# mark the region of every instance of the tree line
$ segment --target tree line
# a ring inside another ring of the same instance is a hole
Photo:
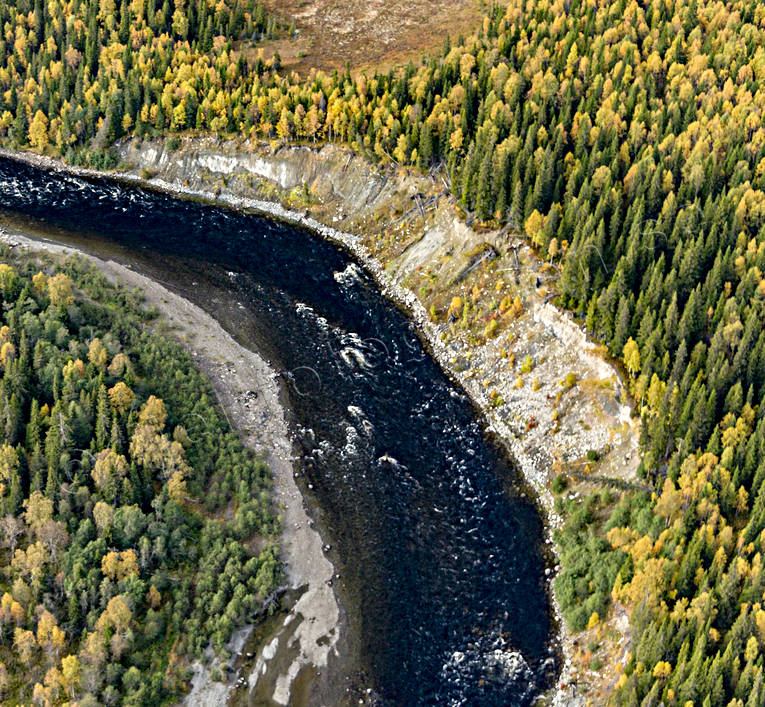
[[[573,626],[580,628],[614,599],[630,607],[634,648],[614,699],[620,703],[763,704],[761,648],[765,646],[760,570],[765,517],[764,380],[765,214],[765,88],[765,8],[754,0],[696,0],[596,3],[579,0],[510,0],[505,7],[491,9],[474,35],[445,42],[440,54],[389,72],[285,74],[277,57],[266,59],[255,44],[269,22],[250,5],[227,2],[194,4],[194,22],[173,21],[178,9],[134,0],[119,7],[78,1],[32,4],[18,0],[0,6],[3,33],[0,51],[0,131],[8,144],[54,152],[99,166],[109,143],[125,134],[144,135],[191,131],[291,142],[341,141],[376,161],[441,172],[464,210],[486,222],[525,233],[542,256],[560,267],[559,297],[624,364],[642,423],[640,472],[656,491],[623,495],[604,529],[597,528],[599,497],[572,513],[564,538],[582,552],[562,550],[565,568],[557,584]],[[598,566],[597,576],[580,560],[586,556]]]

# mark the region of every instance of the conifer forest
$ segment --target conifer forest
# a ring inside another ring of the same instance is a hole
[[[95,169],[118,168],[114,144],[123,139],[209,135],[276,144],[339,144],[377,164],[438,175],[471,221],[524,234],[539,258],[557,271],[555,305],[573,313],[622,371],[640,428],[639,482],[630,491],[594,493],[577,503],[556,495],[565,523],[555,537],[562,567],[553,586],[569,631],[580,632],[619,606],[629,614],[630,652],[608,698],[614,705],[765,706],[765,211],[765,5],[755,0],[513,0],[487,7],[474,33],[445,38],[440,49],[386,70],[290,71],[269,45],[300,30],[291,19],[248,0],[8,0],[0,3],[0,144]],[[211,391],[182,348],[151,333],[139,304],[75,260],[54,273],[9,258],[0,268],[3,313],[0,331],[0,596],[0,691],[12,703],[58,704],[88,694],[108,704],[156,705],[185,690],[173,667],[212,644],[218,651],[282,580],[277,550],[280,526],[269,500],[269,473],[228,428]],[[217,522],[232,497],[237,513]],[[254,533],[268,540],[253,551]]]
[[[10,251],[4,249],[0,275],[5,323],[0,328],[2,371],[0,391],[3,442],[0,446],[0,493],[3,565],[0,604],[0,687],[4,704],[117,703],[139,705],[164,703],[187,688],[183,657],[201,654],[209,643],[221,652],[236,627],[257,611],[279,582],[282,571],[277,557],[278,523],[271,510],[268,469],[244,450],[217,407],[210,387],[179,345],[149,331],[149,317],[135,294],[114,287],[90,265],[72,258],[59,267],[38,269],[27,259],[9,266]],[[233,500],[237,509],[225,523],[217,517]],[[258,536],[268,541],[254,553],[251,539]]]

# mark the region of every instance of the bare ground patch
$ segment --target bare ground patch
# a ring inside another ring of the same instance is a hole
[[[375,68],[386,69],[392,65],[418,59],[421,55],[441,46],[446,36],[456,37],[471,32],[480,24],[483,12],[480,0],[371,0],[364,2],[357,0],[265,0],[266,7],[287,23],[294,19],[297,32],[295,37],[269,41],[262,45],[268,57],[278,51],[284,67],[304,75],[312,68],[325,70],[344,69],[347,61],[352,71]]]

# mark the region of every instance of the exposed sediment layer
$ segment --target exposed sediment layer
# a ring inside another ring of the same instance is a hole
[[[377,169],[358,156],[336,146],[271,148],[239,141],[223,141],[212,138],[186,138],[177,150],[169,150],[162,141],[131,140],[118,147],[125,168],[119,177],[176,194],[203,198],[257,211],[312,230],[352,253],[376,280],[385,294],[408,313],[442,367],[468,394],[485,415],[488,427],[505,443],[529,484],[533,486],[548,518],[548,542],[552,550],[551,530],[560,524],[548,486],[560,465],[586,471],[587,452],[595,451],[600,458],[598,474],[616,479],[631,480],[638,462],[636,426],[632,423],[618,371],[605,360],[571,317],[547,302],[548,284],[554,288],[554,280],[523,239],[506,230],[485,232],[471,228],[460,217],[440,180],[393,169]],[[482,251],[490,254],[492,274],[505,273],[511,291],[522,296],[524,312],[503,327],[501,337],[481,339],[467,337],[427,310],[422,301],[422,288],[435,278],[447,296],[461,282],[481,288]],[[564,664],[559,687],[551,697],[553,704],[579,704],[569,685],[573,682],[570,636],[561,628]],[[524,378],[509,361],[529,358],[534,372]],[[62,168],[59,163],[32,155],[27,158],[45,167]],[[570,373],[577,384],[560,387]],[[497,396],[506,404],[496,406]]]

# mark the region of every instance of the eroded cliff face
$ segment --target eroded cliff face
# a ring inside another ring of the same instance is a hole
[[[334,146],[269,148],[244,142],[200,138],[184,140],[178,149],[169,152],[162,141],[128,141],[118,150],[130,172],[191,191],[271,201],[304,214],[355,239],[370,259],[376,260],[389,283],[412,291],[427,312],[430,333],[436,340],[450,370],[482,404],[493,424],[510,445],[528,478],[540,490],[560,471],[630,480],[637,465],[637,434],[618,373],[569,315],[549,303],[557,277],[555,269],[537,259],[525,239],[507,231],[480,231],[469,226],[461,217],[444,183],[438,178],[373,167],[361,157]],[[597,452],[598,464],[588,463],[587,452]]]
[[[353,153],[335,146],[271,148],[242,141],[223,141],[212,138],[187,138],[173,151],[162,141],[130,140],[118,148],[128,176],[148,180],[162,187],[217,198],[241,206],[254,206],[314,228],[353,251],[393,298],[407,308],[428,340],[434,355],[482,408],[490,426],[508,446],[547,512],[551,528],[559,524],[548,485],[559,472],[575,478],[580,493],[595,488],[593,482],[632,483],[638,462],[638,428],[632,419],[618,372],[570,315],[549,303],[556,286],[557,270],[537,258],[524,238],[508,229],[487,231],[471,227],[458,210],[446,183],[439,177],[423,176],[395,168],[379,169]],[[564,640],[565,666],[561,682],[592,683],[607,689],[608,680],[582,671],[572,659],[575,652],[570,635]],[[614,653],[624,655],[625,625],[613,618]],[[553,700],[560,705],[578,703],[571,690],[559,692]]]

